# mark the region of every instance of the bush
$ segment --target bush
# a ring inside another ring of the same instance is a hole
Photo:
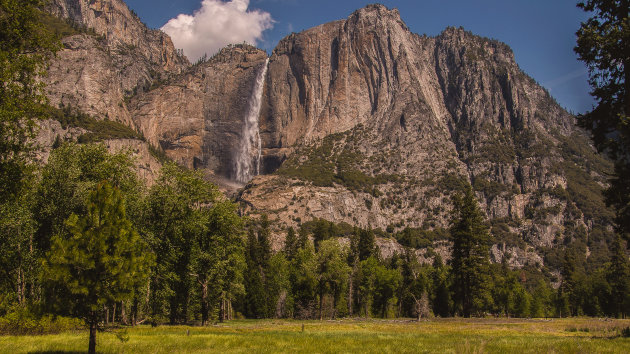
[[[0,335],[33,335],[52,334],[81,329],[86,328],[83,321],[75,318],[63,317],[49,315],[39,316],[24,308],[19,308],[12,311],[0,318]]]

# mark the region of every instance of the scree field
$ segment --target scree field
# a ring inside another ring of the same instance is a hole
[[[108,353],[175,353],[230,352],[256,353],[265,352],[301,352],[316,353],[343,352],[378,353],[389,352],[492,353],[630,353],[630,339],[622,336],[622,329],[630,326],[630,320],[604,320],[588,318],[544,320],[538,319],[438,319],[426,321],[385,320],[297,321],[271,320],[252,320],[236,321],[205,327],[169,326],[155,327],[143,326],[119,329],[100,333],[97,338],[97,351]],[[0,336],[0,353],[60,353],[83,352],[87,351],[88,333],[81,331],[39,336]]]

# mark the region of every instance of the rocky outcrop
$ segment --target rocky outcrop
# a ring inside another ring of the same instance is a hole
[[[76,141],[78,137],[85,133],[85,129],[74,127],[68,127],[64,128],[59,121],[48,119],[39,122],[39,126],[34,140],[36,159],[40,162],[45,164],[47,163],[51,152],[56,141]]]
[[[144,181],[146,185],[150,187],[158,177],[161,164],[151,152],[149,146],[145,141],[134,139],[108,139],[102,142],[107,148],[109,152],[114,153],[124,151],[129,153],[133,160],[136,172],[139,178]],[[86,129],[74,127],[64,127],[56,120],[49,119],[40,122],[37,134],[33,142],[36,148],[36,158],[40,163],[47,164],[51,151],[55,148],[55,144],[67,141],[77,142],[80,136],[89,132]]]
[[[175,49],[169,36],[159,30],[149,29],[127,6],[122,0],[52,0],[48,7],[49,12],[60,18],[69,19],[77,24],[93,30],[97,35],[102,36],[107,47],[114,51],[127,49],[136,51],[154,65],[154,69],[160,69],[166,72],[179,72],[188,64],[186,59]]]
[[[56,107],[65,106],[70,106],[99,119],[108,119],[118,121],[133,127],[132,120],[126,106],[123,79],[124,73],[118,69],[114,58],[103,47],[98,39],[86,34],[70,36],[63,39],[64,49],[57,53],[56,57],[50,64],[46,81],[46,91],[50,104]]]
[[[611,164],[596,156],[585,134],[576,127],[574,118],[558,105],[542,87],[520,70],[509,47],[497,41],[472,35],[460,28],[449,28],[436,37],[419,36],[410,32],[396,11],[380,5],[370,5],[342,20],[319,26],[287,37],[278,44],[270,59],[260,123],[265,171],[279,176],[255,178],[242,194],[243,204],[249,212],[267,211],[275,215],[281,225],[292,226],[315,217],[367,227],[400,230],[406,227],[423,228],[445,227],[449,224],[450,196],[467,182],[472,185],[497,235],[498,242],[518,238],[537,248],[556,247],[558,239],[574,237],[575,230],[581,227],[591,230],[597,218],[600,232],[611,219],[600,196],[586,191],[601,188]],[[540,261],[522,249],[513,252],[516,264],[534,264]],[[587,199],[603,211],[599,216],[583,202]]]
[[[70,105],[100,119],[109,119],[132,125],[131,117],[126,107],[126,99],[165,81],[183,71],[189,64],[186,58],[175,49],[169,37],[161,31],[148,29],[127,7],[122,1],[114,0],[89,1],[85,0],[53,0],[48,7],[49,12],[59,17],[67,20],[84,29],[85,33],[68,37],[63,39],[63,48],[51,62],[48,78],[44,79],[47,86],[47,94],[53,106]]]
[[[123,151],[129,153],[134,161],[135,171],[139,178],[144,181],[146,186],[149,187],[153,185],[158,177],[162,165],[156,157],[152,155],[148,144],[143,141],[135,139],[107,139],[103,143],[111,153],[115,153]]]
[[[136,125],[150,142],[164,149],[168,156],[181,164],[191,168],[203,169],[215,180],[225,181],[234,180],[234,159],[243,138],[243,127],[257,74],[265,63],[267,56],[265,52],[247,45],[238,45],[226,48],[206,62],[193,67],[187,72],[168,84],[134,98],[130,106]]]

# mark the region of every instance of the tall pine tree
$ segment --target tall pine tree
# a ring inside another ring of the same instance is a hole
[[[489,275],[489,248],[490,238],[483,214],[479,208],[470,184],[463,195],[455,195],[453,199],[454,206],[452,224],[450,231],[453,239],[452,266],[455,305],[464,317],[469,317],[482,311],[489,300],[488,287]]]
[[[71,215],[66,222],[71,236],[58,235],[52,238],[52,245],[44,265],[44,279],[52,283],[50,288],[63,290],[53,294],[53,298],[72,306],[71,313],[85,320],[90,329],[89,344],[89,353],[96,353],[96,332],[100,325],[104,306],[108,304],[131,299],[135,288],[147,276],[150,265],[153,260],[152,254],[146,251],[144,244],[126,216],[123,198],[118,190],[103,182],[91,194],[87,213],[80,217],[75,214]]]
[[[610,297],[611,306],[615,316],[625,318],[628,313],[630,313],[630,266],[628,261],[628,257],[625,251],[625,247],[620,237],[618,236],[613,246],[611,261],[608,271],[607,277],[611,288],[611,299]]]

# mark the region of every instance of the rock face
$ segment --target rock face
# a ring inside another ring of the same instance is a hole
[[[153,185],[161,167],[161,163],[151,154],[149,146],[146,142],[135,139],[109,139],[102,142],[107,149],[112,153],[123,151],[129,152],[133,160],[137,175],[144,181],[147,186]],[[43,164],[47,163],[51,153],[58,138],[61,141],[70,141],[77,142],[80,136],[89,131],[82,128],[72,127],[63,127],[60,122],[51,119],[40,122],[38,133],[34,140],[34,144],[37,146],[36,155],[36,159]]]
[[[500,242],[509,244],[495,250],[497,254],[506,250],[532,264],[540,261],[510,248],[518,238],[538,248],[555,247],[561,239],[574,237],[579,228],[602,231],[611,220],[600,196],[594,196],[587,190],[598,190],[611,164],[596,156],[585,134],[575,127],[574,118],[559,106],[544,89],[520,70],[509,47],[502,43],[473,35],[461,29],[449,28],[435,38],[411,34],[397,12],[380,5],[369,5],[344,20],[322,25],[287,37],[278,44],[270,59],[260,123],[263,146],[264,171],[275,175],[256,178],[240,195],[250,212],[269,212],[283,224],[294,226],[313,217],[385,229],[448,227],[450,196],[466,183],[472,184]],[[602,249],[606,248],[606,236],[596,241]]]
[[[121,0],[54,0],[48,6],[48,11],[54,15],[67,20],[82,28],[90,29],[88,33],[68,37],[63,40],[64,48],[51,63],[47,83],[47,94],[53,106],[70,105],[98,118],[113,120],[132,125],[131,117],[126,107],[126,98],[147,90],[152,86],[182,72],[189,64],[186,58],[175,49],[169,37],[161,31],[148,29],[128,8]]]
[[[97,35],[102,36],[107,47],[113,50],[126,47],[130,50],[135,50],[157,68],[169,72],[179,71],[187,64],[187,60],[181,55],[177,53],[169,36],[159,30],[149,29],[127,6],[122,0],[52,0],[48,7],[49,12],[60,18],[69,19],[77,24],[93,30]]]
[[[265,52],[247,45],[238,45],[226,48],[206,62],[195,66],[167,84],[144,94],[139,95],[131,101],[130,108],[133,114],[135,124],[150,142],[162,148],[172,158],[179,163],[191,168],[204,169],[213,179],[235,180],[235,156],[243,139],[243,128],[257,75],[264,67],[267,56]]]
[[[180,74],[190,65],[187,59],[175,49],[169,37],[161,31],[148,29],[128,8],[121,0],[51,0],[47,9],[50,13],[71,23],[83,32],[62,39],[63,48],[50,63],[48,74],[44,79],[45,91],[51,105],[55,107],[70,107],[98,119],[109,119],[136,128],[127,106],[131,97],[148,90]],[[150,152],[149,145],[141,140],[129,139],[110,139],[103,142],[110,151],[130,150],[136,161],[137,172],[149,185],[153,183],[161,166],[159,162]],[[41,124],[36,143],[39,147],[39,157],[44,163],[47,159],[55,139],[74,140],[87,131],[80,128],[63,128],[59,122],[48,120]]]
[[[53,105],[72,105],[94,116],[120,121],[139,130],[150,144],[162,148],[168,156],[184,166],[204,170],[209,179],[237,189],[235,162],[243,143],[253,139],[245,134],[247,117],[258,77],[266,68],[258,126],[262,149],[262,172],[237,193],[245,214],[268,213],[276,222],[275,240],[282,242],[283,228],[316,218],[385,230],[391,236],[407,227],[428,230],[448,227],[453,194],[471,184],[490,222],[495,241],[491,257],[498,262],[507,254],[513,267],[546,263],[545,254],[575,239],[587,243],[591,255],[607,254],[612,216],[599,195],[612,164],[595,154],[584,133],[575,127],[574,117],[561,108],[545,90],[520,70],[508,45],[450,27],[434,38],[411,33],[396,10],[373,4],[357,11],[344,20],[332,22],[284,38],[269,57],[265,52],[246,45],[230,46],[203,63],[192,66],[174,48],[167,35],[145,27],[121,0],[53,0],[50,12],[95,30],[96,35],[87,33],[64,38],[64,49],[51,66],[47,91]],[[386,236],[378,241],[385,255],[401,250],[401,245]],[[436,240],[432,250],[448,259],[448,240]],[[121,141],[113,145],[127,145],[140,152],[145,148],[132,141]],[[148,161],[138,168],[154,172],[157,165]],[[430,262],[428,250],[416,250],[419,258]]]

